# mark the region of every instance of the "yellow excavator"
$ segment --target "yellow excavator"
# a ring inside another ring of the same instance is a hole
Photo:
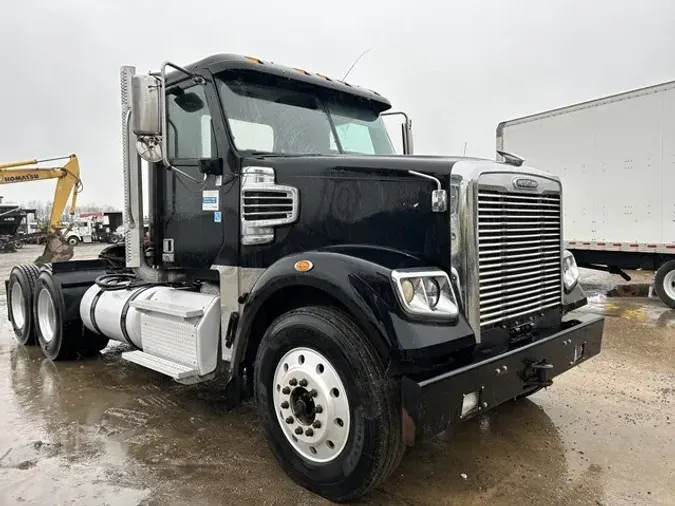
[[[80,169],[77,156],[73,154],[69,156],[39,160],[35,159],[0,164],[0,184],[6,184],[53,179],[58,179],[56,186],[47,233],[45,248],[43,254],[34,261],[37,266],[52,262],[68,261],[73,257],[74,251],[72,246],[68,244],[62,232],[63,228],[61,218],[68,203],[69,198],[71,198],[69,214],[74,215],[78,195],[82,190],[83,185],[80,176]],[[57,161],[58,160],[68,160],[62,167],[37,167],[40,163]]]

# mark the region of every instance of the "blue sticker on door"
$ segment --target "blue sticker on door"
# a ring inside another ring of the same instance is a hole
[[[217,223],[221,223],[222,221],[222,213],[219,211],[215,212],[214,213],[214,222]]]

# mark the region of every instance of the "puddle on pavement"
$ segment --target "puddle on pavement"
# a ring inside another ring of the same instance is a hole
[[[584,312],[593,312],[611,317],[617,317],[636,322],[648,323],[653,324],[659,327],[675,327],[675,309],[670,309],[657,299],[643,297],[629,298],[612,298],[600,293],[596,293],[588,296],[588,305],[580,310]]]

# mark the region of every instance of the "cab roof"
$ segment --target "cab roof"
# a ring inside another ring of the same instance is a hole
[[[298,81],[312,86],[345,94],[370,101],[380,111],[391,109],[391,103],[377,92],[317,73],[313,73],[306,70],[265,61],[254,57],[224,53],[209,56],[199,61],[186,66],[186,69],[197,73],[201,70],[207,70],[214,74],[220,72],[228,70],[243,70],[257,72]]]

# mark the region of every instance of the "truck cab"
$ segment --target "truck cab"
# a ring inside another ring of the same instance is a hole
[[[89,243],[93,242],[94,226],[91,218],[81,218],[74,221],[67,227],[64,236],[68,243],[72,246],[82,243]]]
[[[125,202],[123,246],[114,246],[119,262],[78,261],[43,269],[31,291],[35,309],[34,336],[50,359],[72,358],[74,351],[99,349],[113,339],[129,346],[122,358],[187,384],[225,377],[229,405],[254,399],[268,444],[282,467],[299,484],[331,500],[344,501],[363,496],[395,469],[406,447],[507,401],[523,397],[552,384],[554,377],[600,353],[604,318],[570,312],[586,304],[573,256],[563,250],[561,223],[562,186],[559,179],[508,157],[509,163],[470,158],[413,155],[411,123],[404,113],[401,133],[405,154],[398,156],[382,119],[391,113],[391,104],[376,92],[311,72],[238,55],[222,54],[182,67],[167,61],[158,72],[137,76],[133,67],[121,68]],[[150,210],[149,241],[144,241],[143,194]],[[142,160],[147,162],[147,191],[143,191]]]

